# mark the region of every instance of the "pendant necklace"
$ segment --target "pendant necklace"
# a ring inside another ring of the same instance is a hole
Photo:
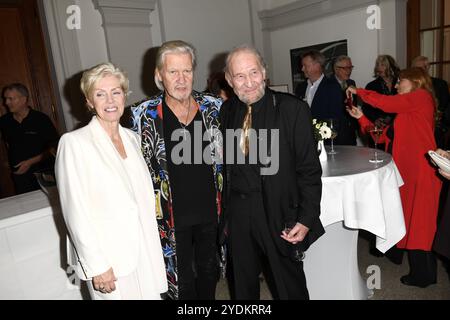
[[[186,141],[186,135],[187,131],[186,127],[189,125],[187,123],[189,119],[190,109],[190,104],[188,107],[188,110],[186,118],[186,124],[183,124],[179,119],[178,121],[182,129],[183,135],[183,140]]]

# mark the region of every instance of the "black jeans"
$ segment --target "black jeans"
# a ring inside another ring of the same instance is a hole
[[[217,241],[217,222],[214,222],[186,227],[176,228],[175,237],[176,235],[176,249],[178,272],[179,300],[214,300],[216,288],[218,272],[218,261],[217,256],[218,252]]]

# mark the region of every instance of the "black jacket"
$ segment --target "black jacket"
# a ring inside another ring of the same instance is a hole
[[[441,79],[432,77],[432,83],[434,92],[436,97],[438,101],[438,109],[442,111],[443,112],[447,112],[448,108],[450,108],[450,98],[449,89],[448,85],[446,81]]]
[[[391,123],[396,115],[392,113],[387,113],[381,110],[366,103],[363,103],[362,109],[365,116],[372,122],[380,118],[384,119],[389,118]],[[384,81],[381,77],[377,77],[376,79],[370,82],[366,85],[365,89],[370,90],[386,95],[396,95],[397,91],[394,86],[397,80],[398,79],[394,79],[393,86],[391,90],[389,90]]]
[[[319,218],[322,185],[321,178],[322,170],[317,154],[317,145],[313,138],[312,121],[308,105],[290,94],[280,93],[265,89],[268,97],[266,122],[264,128],[271,129],[279,129],[279,171],[272,175],[261,175],[262,190],[267,221],[270,229],[272,238],[282,255],[289,255],[291,245],[280,237],[283,226],[288,217],[295,217],[297,221],[311,229],[300,247],[304,251],[323,234],[324,230]],[[242,124],[235,120],[239,105],[242,104],[236,96],[225,102],[221,109],[221,123],[223,129],[239,129]],[[236,164],[226,164],[225,195],[223,200],[225,216],[230,191],[231,177],[231,172]],[[226,134],[224,134],[224,152],[227,152]]]
[[[343,95],[341,87],[335,80],[325,77],[324,77],[318,87],[311,105],[311,113],[313,118],[322,119],[339,119],[343,117],[345,111],[342,104],[343,99]],[[295,95],[301,100],[306,101],[306,91],[308,83],[305,81],[298,85],[295,91]]]
[[[432,82],[434,93],[438,103],[437,108],[442,113],[441,118],[439,123],[436,123],[435,132],[435,136],[436,142],[438,147],[442,149],[448,149],[448,143],[446,137],[448,131],[450,127],[450,98],[449,89],[448,85],[446,81],[441,79],[432,77]]]
[[[342,90],[341,86],[333,75],[330,78],[324,77],[316,91],[311,107],[311,113],[313,118],[324,120],[327,119],[336,119],[339,121],[338,134],[334,142],[339,145],[356,145],[356,135],[357,123],[355,123],[345,110],[344,99],[345,101],[345,94]],[[306,80],[298,85],[295,91],[296,96],[302,100],[306,101],[305,94],[306,96],[307,82]],[[330,141],[324,141],[327,143]]]
[[[340,124],[338,130],[338,134],[334,142],[337,145],[356,145],[356,133],[359,127],[358,122],[355,118],[351,117],[347,111],[343,111],[345,112],[340,120]],[[343,95],[342,96],[342,109],[345,110],[346,108],[346,94],[344,90],[342,90]],[[347,86],[356,86],[355,80],[350,79],[346,80]],[[333,73],[330,78],[331,81],[335,81],[341,88],[341,86]],[[352,99],[353,101],[353,105],[357,106],[357,95],[353,95]]]

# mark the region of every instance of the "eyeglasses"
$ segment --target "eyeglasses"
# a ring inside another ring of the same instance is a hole
[[[341,69],[350,70],[354,69],[354,66],[336,66],[336,67]]]

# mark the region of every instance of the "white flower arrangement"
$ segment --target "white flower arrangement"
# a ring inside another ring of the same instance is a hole
[[[327,125],[326,121],[316,120],[318,119],[313,119],[312,121],[313,127],[314,137],[316,141],[320,141],[331,138],[332,134],[331,128]]]

